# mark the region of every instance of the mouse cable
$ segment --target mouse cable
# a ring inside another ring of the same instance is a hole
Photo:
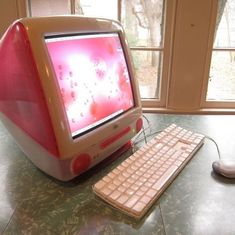
[[[146,135],[144,133],[144,137],[143,137],[139,139],[134,142],[134,145],[136,145],[144,140],[145,140],[146,145],[147,143],[147,138],[159,133],[163,131],[161,130],[157,131],[156,131],[150,134]]]
[[[215,145],[218,153],[219,159],[221,159],[221,155],[218,144],[217,144],[215,140],[209,136],[205,135],[204,135],[206,139],[207,139],[213,142]]]
[[[142,130],[143,132],[145,144],[147,144],[147,138],[144,125],[143,126]],[[148,125],[147,128],[150,128],[150,132],[151,134],[151,130],[150,123],[146,116],[144,114],[143,116],[147,122]]]
[[[152,129],[150,123],[150,122],[146,116],[144,115],[142,115],[144,119],[145,119],[147,123],[147,127],[145,129],[144,124],[141,131],[141,132],[138,133],[137,136],[134,137],[133,140],[134,143],[142,141],[144,138],[146,144],[147,142],[147,138],[149,135],[150,133],[151,135]],[[149,133],[147,136],[146,131],[149,131]],[[144,137],[140,138],[140,136],[143,134]]]

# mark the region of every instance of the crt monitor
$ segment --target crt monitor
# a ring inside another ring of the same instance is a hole
[[[0,105],[0,116],[3,123],[29,158],[35,165],[46,173],[60,180],[65,181],[69,180],[84,172],[100,162],[121,148],[133,138],[142,129],[141,107],[137,82],[135,78],[130,54],[122,27],[118,22],[105,19],[74,16],[58,16],[20,19],[12,24],[2,38],[0,44],[1,68]]]

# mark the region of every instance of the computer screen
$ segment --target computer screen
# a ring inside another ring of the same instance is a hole
[[[49,36],[45,37],[46,46],[53,65],[56,79],[60,88],[60,92],[72,137],[75,138],[82,134],[91,130],[105,123],[133,107],[134,101],[130,77],[120,39],[118,33],[94,33],[92,34],[65,35]]]

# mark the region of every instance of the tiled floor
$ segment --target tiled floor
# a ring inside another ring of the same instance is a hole
[[[235,180],[228,180],[213,174],[211,167],[211,163],[218,158],[215,146],[212,142],[206,140],[204,145],[157,202],[153,206],[147,215],[139,221],[128,217],[107,205],[93,194],[91,187],[94,183],[124,159],[130,155],[130,151],[125,153],[118,159],[109,164],[97,167],[83,176],[66,183],[60,182],[49,177],[35,167],[26,157],[8,134],[4,127],[0,123],[0,234],[10,234],[14,235],[23,234],[79,234],[83,235],[104,234],[126,234],[130,235],[135,234],[222,234],[235,234]],[[235,159],[235,116],[183,115],[162,115],[150,114],[146,116],[150,120],[152,132],[164,128],[170,124],[175,123],[185,128],[201,132],[214,138],[219,145],[223,157]]]

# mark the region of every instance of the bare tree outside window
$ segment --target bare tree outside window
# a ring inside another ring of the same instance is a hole
[[[153,47],[161,46],[162,42],[162,30],[161,25],[163,13],[163,1],[155,0],[133,0],[132,2],[131,0],[133,14],[136,16],[139,26],[148,30],[150,37],[150,45]]]

